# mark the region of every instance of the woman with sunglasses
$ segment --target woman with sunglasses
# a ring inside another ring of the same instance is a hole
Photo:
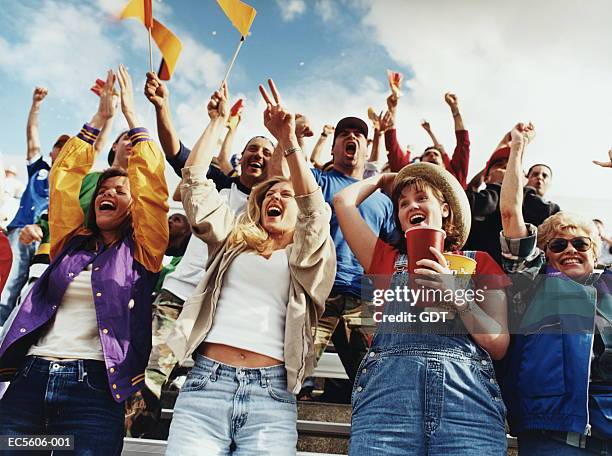
[[[612,448],[612,275],[609,269],[598,275],[594,269],[599,240],[596,229],[591,221],[563,212],[551,216],[538,228],[524,222],[521,208],[522,194],[522,159],[525,148],[534,135],[533,127],[519,124],[513,129],[510,156],[501,191],[501,211],[503,226],[501,240],[504,269],[512,275],[510,324],[515,333],[508,356],[508,367],[502,387],[512,434],[518,435],[519,455],[558,455],[611,454]]]

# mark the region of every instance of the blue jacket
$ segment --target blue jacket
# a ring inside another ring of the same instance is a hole
[[[608,318],[612,318],[612,272],[608,271],[593,277],[590,284],[580,284],[568,278],[549,266],[544,266],[544,254],[535,247],[535,228],[531,227],[532,236],[518,240],[502,239],[505,269],[512,274],[510,307],[519,317],[509,350],[507,368],[502,386],[502,392],[508,411],[508,420],[513,434],[532,429],[541,429],[589,434],[593,428],[600,435],[612,438],[612,384],[591,383],[591,356],[594,338],[596,308]]]

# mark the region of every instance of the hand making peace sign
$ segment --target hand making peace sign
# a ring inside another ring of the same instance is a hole
[[[264,112],[264,125],[277,140],[280,144],[288,144],[293,140],[297,142],[297,138],[295,132],[295,116],[286,110],[281,104],[281,100],[280,95],[272,79],[268,79],[268,84],[272,93],[273,101],[270,97],[263,85],[259,85],[260,92],[265,101],[267,106]]]

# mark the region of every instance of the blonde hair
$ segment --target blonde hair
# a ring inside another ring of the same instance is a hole
[[[275,185],[279,183],[291,183],[289,179],[278,176],[266,180],[252,188],[248,201],[246,209],[238,218],[231,232],[228,237],[228,249],[240,244],[246,244],[247,249],[255,251],[261,254],[271,249],[273,241],[270,237],[268,233],[261,224],[262,208],[263,201],[267,192]]]
[[[537,245],[544,252],[549,241],[560,234],[574,231],[583,231],[592,240],[592,247],[595,257],[597,257],[600,249],[600,238],[597,228],[593,222],[578,215],[570,213],[565,211],[561,211],[549,217],[538,227],[537,240]]]

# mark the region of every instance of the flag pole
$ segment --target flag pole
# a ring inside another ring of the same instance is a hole
[[[149,59],[149,66],[151,74],[153,72],[152,59],[152,42],[151,44],[152,39],[151,32],[151,28],[148,28],[148,39]]]
[[[234,64],[240,50],[243,44],[244,44],[245,38],[246,37],[242,36],[233,56],[231,61],[229,65],[223,80],[224,84],[227,80]]]

